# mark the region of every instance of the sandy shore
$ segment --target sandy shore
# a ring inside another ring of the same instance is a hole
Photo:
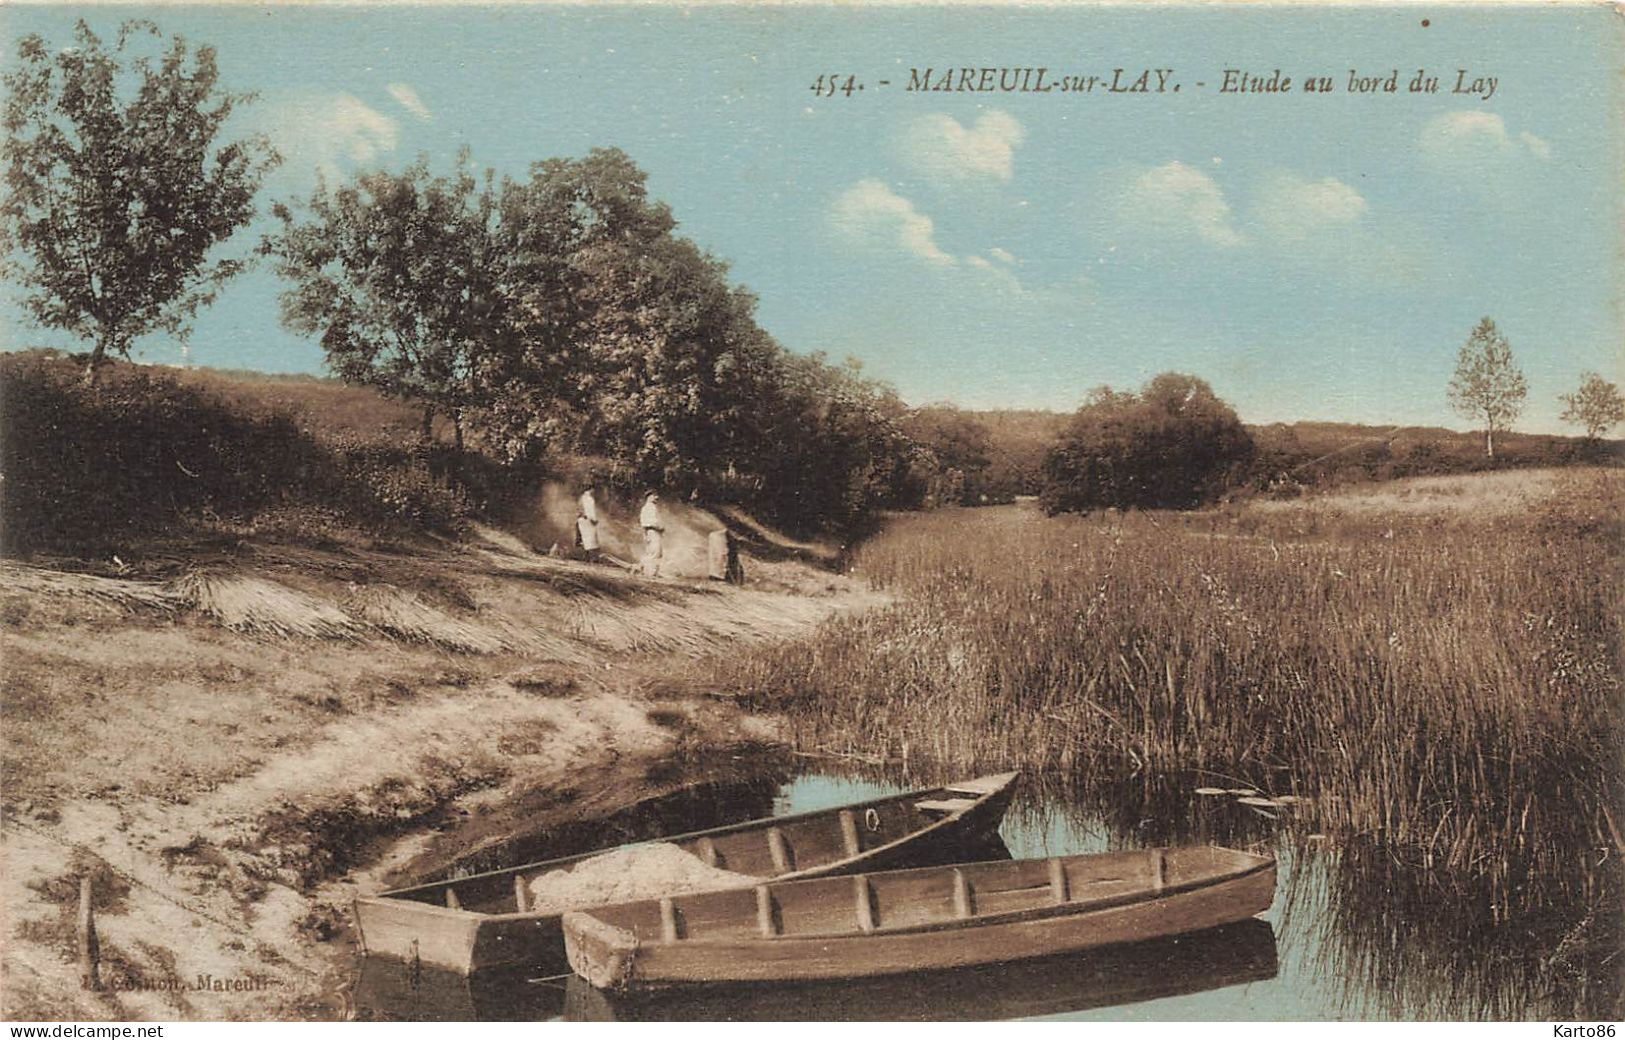
[[[0,564],[0,638],[5,726],[0,924],[5,932],[0,1014],[14,1020],[343,1018],[356,950],[346,908],[353,897],[501,841],[512,805],[523,803],[529,826],[593,817],[658,792],[670,758],[773,742],[775,725],[685,682],[694,661],[746,641],[793,636],[834,612],[878,602],[860,584],[797,564],[751,562],[752,583],[742,588],[685,580],[649,582],[612,569],[540,557],[494,532],[460,545],[310,547],[242,542],[101,565],[39,561]],[[94,877],[103,990],[82,990],[74,951],[78,878]]]

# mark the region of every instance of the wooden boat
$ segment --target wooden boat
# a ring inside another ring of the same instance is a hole
[[[660,990],[619,993],[597,989],[578,976],[571,976],[564,991],[562,1013],[565,1021],[985,1021],[1057,1016],[1211,991],[1275,978],[1278,968],[1276,940],[1269,922],[1252,919],[1187,935],[1029,960],[939,971],[801,983],[686,986]],[[513,1000],[517,994],[511,990],[498,999]]]
[[[1243,920],[1266,910],[1273,900],[1276,869],[1272,857],[1213,847],[1182,847],[924,868],[790,882],[624,903],[563,915],[566,950],[573,971],[600,989],[631,990],[694,983],[784,981],[849,978],[948,969],[1070,952],[1185,933]]]
[[[735,873],[781,881],[942,861],[960,855],[965,846],[994,834],[1011,798],[1016,773],[1002,773],[809,813],[755,820],[661,839],[716,867]],[[463,973],[507,966],[564,966],[559,914],[530,910],[529,883],[541,875],[572,868],[610,850],[598,851],[388,891],[355,900],[356,920],[368,956],[386,956]]]

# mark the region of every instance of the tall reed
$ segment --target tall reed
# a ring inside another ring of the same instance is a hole
[[[900,518],[855,556],[854,569],[897,596],[891,607],[830,621],[806,641],[757,649],[720,663],[717,685],[788,715],[800,745],[963,765],[1057,768],[1080,776],[1191,770],[1307,800],[1295,813],[1306,826],[1373,840],[1424,867],[1467,870],[1486,879],[1500,915],[1545,900],[1596,897],[1613,886],[1621,851],[1621,569],[1617,531],[1595,520],[1617,515],[1618,472],[1569,480],[1551,506],[1519,518],[1363,517],[1358,524],[1291,512],[1046,518],[1029,507],[946,511]]]

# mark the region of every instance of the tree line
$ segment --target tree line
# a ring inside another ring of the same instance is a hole
[[[519,178],[471,169],[466,152],[438,175],[423,158],[400,171],[372,170],[271,206],[274,227],[251,249],[282,276],[281,323],[318,341],[334,374],[419,406],[426,442],[443,418],[459,455],[469,439],[499,463],[526,463],[568,453],[606,458],[609,481],[747,503],[797,527],[851,527],[877,508],[995,502],[1038,489],[1051,511],[1100,505],[1186,508],[1210,501],[1239,481],[1256,449],[1234,411],[1197,377],[1165,372],[1136,393],[1095,390],[1039,463],[995,440],[984,422],[946,404],[910,410],[888,386],[864,377],[858,364],[786,351],[755,319],[756,298],[729,280],[727,265],[680,234],[669,207],[648,195],[645,173],[621,150],[600,147],[579,158],[543,158]],[[81,20],[72,47],[54,51],[38,35],[24,38],[5,84],[4,200],[0,202],[0,249],[35,321],[86,340],[85,382],[142,335],[164,331],[184,340],[192,319],[253,256],[219,257],[219,249],[255,217],[255,197],[279,158],[264,137],[221,140],[227,119],[254,96],[222,89],[213,48],[192,47],[145,21],[125,22],[110,48]],[[1463,344],[1449,389],[1450,404],[1484,429],[1487,457],[1522,409],[1528,386],[1496,324],[1486,317]],[[1562,414],[1594,440],[1625,418],[1625,403],[1614,384],[1587,372]]]

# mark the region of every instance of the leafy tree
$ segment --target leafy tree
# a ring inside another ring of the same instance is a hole
[[[851,529],[877,508],[899,505],[917,449],[900,427],[907,410],[890,386],[862,377],[860,364],[852,358],[841,366],[830,365],[822,354],[801,355],[780,352],[760,399],[760,420],[751,435],[760,448],[750,467],[761,476],[762,489],[756,500],[778,520],[798,529],[825,527]]]
[[[1588,440],[1597,440],[1617,424],[1625,420],[1625,399],[1614,382],[1605,380],[1597,372],[1584,372],[1576,392],[1560,396],[1566,407],[1561,416],[1562,420],[1582,427]]]
[[[503,184],[496,232],[504,260],[503,289],[511,325],[492,369],[493,388],[481,421],[490,440],[511,457],[548,447],[609,456],[620,481],[684,488],[761,487],[762,426],[774,415],[772,402],[786,375],[781,350],[754,321],[755,298],[728,282],[726,265],[675,233],[676,223],[666,205],[648,197],[644,172],[619,149],[596,149],[580,160],[552,159],[532,165],[528,180]]]
[[[319,336],[330,367],[346,381],[374,386],[386,394],[422,404],[424,437],[428,440],[437,411],[451,419],[458,447],[462,446],[466,411],[483,403],[485,382],[481,372],[505,326],[505,302],[500,286],[502,259],[493,232],[497,198],[488,178],[483,187],[466,167],[466,154],[451,177],[432,176],[424,159],[399,174],[371,172],[336,190],[319,183],[301,215],[282,203],[273,209],[282,226],[262,246],[292,286],[281,295],[283,324],[295,332]]]
[[[1521,412],[1527,393],[1527,382],[1513,359],[1509,342],[1490,318],[1484,317],[1473,330],[1459,351],[1455,372],[1449,384],[1448,393],[1451,406],[1465,418],[1481,421],[1485,430],[1486,456],[1494,459],[1494,434],[1509,428]]]
[[[1254,443],[1232,408],[1216,396],[1207,382],[1189,375],[1165,372],[1149,381],[1139,394],[1116,392],[1105,386],[1093,391],[1046,458],[1041,501],[1048,512],[1083,511],[1096,507],[1191,508],[1216,498],[1254,454]]]
[[[939,404],[916,409],[906,416],[901,425],[903,432],[921,449],[922,495],[936,503],[973,504],[980,501],[986,489],[983,477],[991,462],[991,438],[987,427],[972,414],[951,405]]]
[[[133,340],[156,329],[184,337],[192,318],[244,264],[234,258],[206,262],[212,250],[253,217],[252,198],[277,157],[263,136],[221,143],[221,129],[235,109],[253,96],[220,90],[214,49],[204,46],[191,51],[182,37],[174,36],[158,56],[137,52],[141,36],[163,37],[150,21],[125,22],[111,50],[80,20],[72,47],[53,52],[39,35],[25,36],[18,46],[18,65],[4,79],[6,141],[1,149],[7,190],[0,206],[0,242],[9,272],[30,289],[23,303],[40,324],[72,333],[93,343],[84,378],[93,383],[104,358],[127,355]]]
[[[647,199],[644,174],[619,150],[598,148],[582,159],[550,159],[532,164],[528,179],[502,183],[494,232],[503,262],[501,293],[508,302],[509,333],[491,368],[492,394],[480,420],[492,444],[503,454],[513,458],[545,448],[593,451],[596,401],[604,374],[603,328],[612,324],[613,285],[599,284],[630,275],[630,256],[668,236],[676,224],[665,206]]]

